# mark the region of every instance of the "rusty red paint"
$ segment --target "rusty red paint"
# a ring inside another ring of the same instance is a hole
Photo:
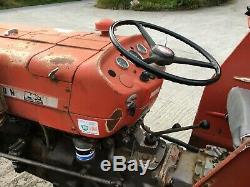
[[[194,187],[200,187],[204,186],[215,187],[237,187],[235,186],[245,187],[249,186],[249,182],[250,174],[248,170],[250,166],[249,160],[250,154],[250,143],[249,139],[245,143],[241,144],[237,149],[230,153],[230,155],[224,160],[217,164],[215,168],[209,171],[209,173],[194,184]]]
[[[211,128],[208,130],[194,130],[191,137],[190,143],[199,146],[205,147],[206,144],[212,144],[232,149],[232,142],[231,135],[227,119],[222,117],[220,118],[216,117],[219,115],[210,115],[211,112],[215,113],[226,114],[227,112],[226,107],[227,97],[228,93],[232,87],[239,87],[247,89],[250,89],[250,84],[245,82],[239,81],[234,78],[235,76],[246,77],[250,77],[249,65],[249,61],[245,59],[250,59],[250,52],[249,54],[250,46],[250,33],[248,33],[241,43],[237,47],[229,57],[225,61],[222,66],[222,74],[221,79],[217,82],[213,84],[206,87],[204,91],[194,123],[195,124],[202,120],[206,119],[210,122]]]
[[[114,22],[113,20],[109,19],[103,19],[95,23],[96,30],[101,32],[101,35],[104,36],[108,36],[108,32],[110,27]]]
[[[84,38],[86,37],[84,36],[76,36],[67,39],[61,42],[59,42],[59,45],[69,46],[81,48],[95,50],[99,51],[100,50],[109,44],[110,44],[110,41],[99,41],[91,39]]]
[[[53,108],[11,97],[7,97],[6,100],[9,107],[9,112],[15,115],[38,122],[43,125],[60,130],[89,137],[100,138],[106,137],[115,133],[123,127],[133,125],[147,107],[151,107],[155,101],[156,97],[150,97],[153,92],[161,87],[163,81],[159,79],[151,80],[146,83],[140,81],[139,76],[142,70],[130,62],[129,68],[125,70],[119,67],[115,62],[116,58],[121,55],[110,43],[109,38],[96,33],[62,32],[54,30],[40,28],[36,29],[15,26],[20,33],[25,32],[21,35],[13,39],[4,36],[0,36],[0,84],[10,86],[19,90],[40,94],[55,98],[58,100],[57,108]],[[78,123],[79,119],[89,120],[98,123],[98,133],[94,134],[87,134],[81,130]],[[131,37],[118,37],[126,48],[136,48],[136,43],[143,43],[146,47],[147,45],[141,36],[135,36]],[[134,116],[129,115],[126,104],[127,99],[133,94],[137,95],[136,105],[137,109]],[[112,115],[118,107],[122,115],[112,128],[108,130],[106,124],[112,119]],[[116,72],[116,77],[111,77],[107,71],[111,69]],[[57,69],[54,80],[48,77],[51,72]],[[0,24],[0,28],[7,30],[8,26]],[[125,73],[128,77],[122,77]]]

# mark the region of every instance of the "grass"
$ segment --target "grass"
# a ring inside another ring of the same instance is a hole
[[[0,9],[3,9],[14,8],[28,6],[41,5],[53,3],[58,3],[74,1],[80,1],[78,0],[0,0]]]
[[[97,0],[97,4],[96,6],[100,8],[123,9],[144,10],[156,10],[154,11],[162,10],[171,9],[169,10],[178,9],[193,9],[206,6],[215,6],[220,5],[229,0],[139,0],[139,4],[133,6],[129,3],[133,0]]]

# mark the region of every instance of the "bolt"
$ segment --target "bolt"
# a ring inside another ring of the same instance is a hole
[[[213,148],[209,145],[206,146],[207,150],[211,150],[209,149]]]

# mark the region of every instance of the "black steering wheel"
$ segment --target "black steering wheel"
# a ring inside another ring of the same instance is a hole
[[[190,40],[174,32],[159,26],[149,23],[140,21],[130,20],[125,20],[123,21],[118,21],[112,24],[110,28],[109,33],[111,41],[118,51],[122,54],[134,64],[155,75],[159,78],[168,80],[182,84],[194,86],[203,86],[208,85],[215,82],[220,79],[221,71],[220,66],[213,56],[211,55],[201,47]],[[137,57],[124,48],[120,43],[116,37],[115,32],[116,28],[125,25],[132,25],[136,26],[142,35],[145,39],[151,49],[150,57],[146,59],[141,59]],[[144,27],[152,29],[164,33],[173,37],[185,43],[203,55],[209,62],[200,61],[192,59],[180,57],[175,56],[175,53],[169,48],[165,46],[156,44],[152,38],[145,29]],[[170,74],[166,72],[161,69],[151,65],[151,62],[161,66],[169,65],[173,63],[180,64],[184,64],[193,66],[197,66],[205,68],[214,69],[215,73],[210,79],[200,80],[194,79],[190,79]]]

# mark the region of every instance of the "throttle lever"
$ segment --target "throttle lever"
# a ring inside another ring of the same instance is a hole
[[[210,125],[208,121],[206,120],[201,121],[198,125],[196,125],[189,126],[183,127],[173,128],[161,131],[156,132],[152,132],[152,134],[150,135],[155,136],[159,136],[164,134],[168,134],[176,132],[184,131],[186,130],[197,129],[201,128],[202,129],[206,129],[206,130],[210,128]]]

